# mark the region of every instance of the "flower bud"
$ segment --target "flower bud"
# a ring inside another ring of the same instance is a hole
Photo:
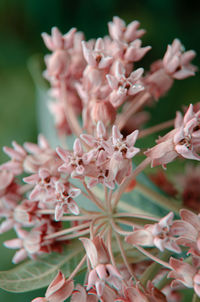
[[[95,124],[99,121],[102,121],[105,126],[106,127],[114,123],[116,116],[116,111],[114,107],[112,106],[110,102],[102,100],[97,100],[93,105],[91,111],[91,117],[93,121]]]

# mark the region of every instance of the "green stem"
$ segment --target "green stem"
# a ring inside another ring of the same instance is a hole
[[[200,302],[200,296],[199,298],[195,292],[193,295],[192,302]]]
[[[153,279],[157,274],[162,266],[159,263],[155,262],[148,267],[142,275],[140,279],[141,284],[145,287],[149,279],[150,280],[152,281]],[[167,251],[166,251],[161,255],[163,256],[159,257],[161,260],[166,261],[169,259],[170,253]]]
[[[156,285],[156,289],[157,288],[160,290],[162,290],[166,285],[170,284],[172,280],[169,278],[167,278],[167,274],[168,275],[167,273]]]

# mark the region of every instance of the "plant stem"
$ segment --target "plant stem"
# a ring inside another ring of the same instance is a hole
[[[87,227],[89,227],[89,226],[91,222],[86,222],[86,223],[73,227],[62,230],[46,236],[43,238],[46,240],[51,239],[62,236],[75,231],[83,229]]]
[[[87,255],[85,255],[76,267],[75,269],[71,274],[68,279],[68,280],[72,280],[80,269],[86,260]]]
[[[107,242],[108,250],[111,260],[112,265],[116,268],[117,267],[116,264],[114,256],[112,250],[112,229],[113,228],[109,227],[107,238]]]
[[[144,249],[140,246],[136,245],[134,245],[139,251],[149,258],[163,266],[169,269],[172,269],[170,265],[167,262],[163,261],[150,253]]]
[[[65,240],[74,239],[83,235],[85,235],[89,234],[90,231],[89,228],[88,229],[81,231],[78,232],[74,234],[67,235],[57,239],[57,241],[61,241]]]
[[[116,233],[118,233],[123,236],[127,236],[133,233],[131,232],[133,231],[125,231],[121,228],[112,220],[111,223],[113,230],[115,230]]]
[[[174,125],[174,119],[172,120],[170,120],[159,124],[143,130],[141,130],[138,136],[138,138],[142,138],[149,135],[159,131],[162,130],[163,130],[170,127]]]
[[[64,216],[59,220],[62,221],[76,221],[87,220],[91,220],[92,217],[93,219],[99,216],[100,214],[98,215],[94,215],[96,216],[91,217],[91,215],[75,216],[69,215],[71,216]]]
[[[126,213],[116,213],[118,214],[114,214],[113,217],[124,217],[137,218],[147,220],[158,222],[160,220],[157,218],[145,215],[136,214]]]
[[[97,199],[97,198],[87,186],[84,180],[83,183],[83,184],[89,196],[91,201],[98,207],[103,211],[105,211],[105,209],[101,203],[102,202]]]
[[[122,258],[128,270],[128,271],[130,274],[135,280],[136,282],[137,280],[137,279],[131,267],[131,266],[128,261],[124,250],[119,236],[118,233],[114,232],[116,238],[120,251]]]
[[[200,296],[199,298],[195,292],[193,295],[192,302],[200,302]]]
[[[152,281],[155,276],[156,276],[160,269],[161,265],[160,263],[154,262],[145,270],[140,279],[141,284],[142,284],[145,288],[148,281],[149,280],[151,280]],[[161,257],[162,260],[168,260],[170,255],[171,254],[167,251],[165,251]]]
[[[116,190],[116,195],[114,201],[113,208],[115,208],[116,207],[119,200],[121,196],[127,187],[133,179],[135,179],[138,174],[142,171],[150,164],[151,160],[151,159],[147,157],[139,164],[131,174],[130,176],[125,179],[125,180],[120,186],[118,190],[117,192]]]

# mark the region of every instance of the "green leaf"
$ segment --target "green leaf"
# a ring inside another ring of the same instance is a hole
[[[37,261],[33,260],[30,260],[20,265],[15,268],[8,271],[4,271],[0,272],[0,287],[4,290],[17,293],[18,292],[25,292],[41,288],[49,285],[54,278],[58,272],[58,270],[61,270],[67,278],[70,275],[82,258],[83,254],[83,248],[81,244],[76,241],[68,246],[66,250],[61,254],[54,253],[42,256]],[[83,265],[82,269],[86,268]]]

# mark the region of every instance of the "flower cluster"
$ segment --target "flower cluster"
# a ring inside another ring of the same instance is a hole
[[[65,264],[56,266],[64,271],[56,270],[50,276],[53,280],[48,287],[44,297],[35,298],[33,302],[62,302],[69,298],[74,302],[134,302],[181,302],[179,289],[184,287],[193,288],[194,294],[200,297],[200,216],[186,209],[180,210],[181,206],[187,206],[194,210],[199,210],[199,169],[191,166],[184,177],[177,176],[175,187],[162,171],[151,178],[165,193],[157,192],[135,178],[149,165],[162,167],[178,158],[200,161],[200,115],[199,104],[189,106],[183,114],[178,111],[174,119],[144,130],[144,124],[151,117],[144,109],[168,92],[175,80],[181,80],[194,75],[197,68],[190,63],[196,54],[193,50],[185,51],[180,41],[176,39],[169,45],[162,59],[152,63],[149,72],[140,67],[136,69],[134,64],[139,61],[151,50],[150,46],[143,47],[141,39],[145,32],[138,21],[134,21],[127,25],[119,17],[114,17],[112,22],[108,24],[109,36],[93,40],[85,41],[84,34],[73,28],[63,36],[55,26],[50,36],[43,32],[42,36],[47,47],[52,53],[45,57],[46,68],[44,75],[51,85],[49,93],[55,100],[47,105],[55,118],[55,126],[58,131],[58,138],[62,137],[62,143],[54,151],[43,136],[39,135],[37,144],[26,143],[22,146],[13,141],[12,146],[2,148],[11,159],[0,166],[0,216],[3,220],[0,226],[0,234],[13,228],[16,233],[16,238],[4,241],[6,248],[18,249],[13,258],[15,264],[30,257],[33,264],[43,254],[60,253],[64,255],[68,252],[68,261],[73,260],[65,273]],[[156,145],[150,148],[137,148],[137,142],[140,138],[170,127],[174,128],[156,141]],[[139,210],[131,203],[139,191],[146,202],[154,203],[159,209],[160,216],[147,207]],[[77,284],[76,277],[80,271],[86,273],[82,284]],[[132,159],[139,155],[145,158],[136,166],[132,167]],[[69,133],[75,135],[73,146],[67,146]],[[130,194],[130,203],[125,203],[121,197],[124,192]],[[75,260],[79,248],[81,256],[80,260]],[[182,192],[176,184],[183,184]],[[172,196],[183,201],[172,200]]]

